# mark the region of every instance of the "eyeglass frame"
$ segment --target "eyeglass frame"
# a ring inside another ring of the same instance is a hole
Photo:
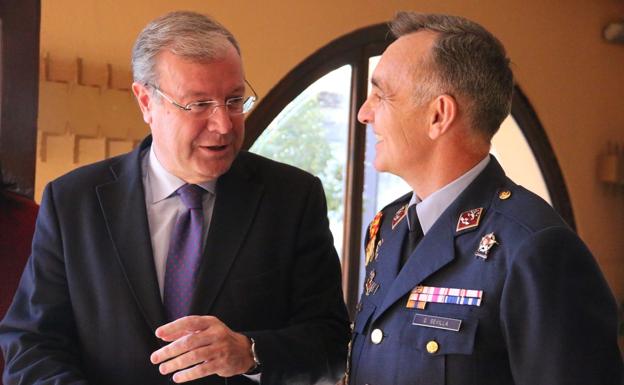
[[[248,85],[253,94],[253,95],[245,97],[243,96],[231,98],[227,99],[223,105],[214,100],[200,100],[188,103],[185,105],[180,104],[172,97],[163,91],[157,86],[151,83],[145,83],[145,85],[153,88],[157,93],[174,106],[183,111],[193,113],[192,106],[203,105],[211,105],[210,112],[206,117],[213,115],[218,107],[225,107],[229,115],[243,115],[251,110],[258,99],[258,95],[252,85],[248,81],[247,79],[244,79],[245,84]],[[233,100],[238,100],[238,99],[242,100],[242,112],[231,112],[229,103]]]

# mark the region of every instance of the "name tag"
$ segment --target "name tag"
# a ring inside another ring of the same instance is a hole
[[[413,325],[434,328],[448,330],[458,332],[460,328],[462,320],[429,315],[419,314],[415,314],[412,324]]]

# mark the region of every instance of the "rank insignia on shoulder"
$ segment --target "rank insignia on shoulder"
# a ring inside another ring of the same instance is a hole
[[[484,210],[483,208],[474,208],[476,209],[467,210],[460,214],[456,228],[456,232],[468,229],[477,227],[478,226]]]
[[[475,255],[483,259],[488,259],[488,254],[490,250],[495,244],[499,244],[499,242],[497,241],[493,232],[492,232],[482,237]]]
[[[392,223],[392,228],[394,231],[394,229],[401,221],[406,215],[407,213],[408,204],[407,204],[403,206],[398,210],[393,218]]]
[[[376,282],[374,280],[376,274],[375,269],[371,270],[366,280],[365,285],[365,296],[374,295],[379,288],[380,285]]]

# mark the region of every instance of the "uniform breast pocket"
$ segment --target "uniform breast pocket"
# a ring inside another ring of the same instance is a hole
[[[458,373],[451,373],[455,368],[454,361],[464,362],[474,351],[478,319],[462,316],[446,315],[440,316],[433,314],[414,312],[410,312],[410,322],[402,329],[401,340],[404,345],[404,352],[401,364],[403,368],[413,368],[407,371],[402,371],[398,382],[402,384],[416,384],[443,385],[447,383],[449,376],[455,378]],[[460,375],[467,380],[463,383],[469,384],[474,376],[470,373],[464,372]],[[467,368],[462,365],[462,372]]]

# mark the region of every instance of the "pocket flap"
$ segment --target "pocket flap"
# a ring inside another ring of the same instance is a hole
[[[448,330],[437,328],[411,324],[404,328],[403,340],[412,348],[432,356],[451,354],[472,354],[474,349],[478,319],[474,318],[462,319],[459,331]]]

